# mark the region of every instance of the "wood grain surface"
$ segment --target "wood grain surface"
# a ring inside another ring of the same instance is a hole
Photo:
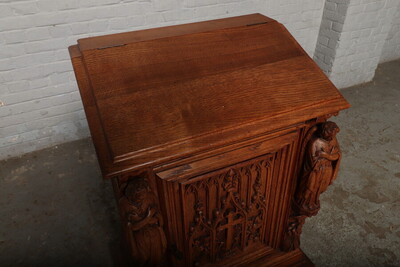
[[[97,135],[95,139],[96,147],[101,151],[100,162],[105,177],[111,175],[160,162],[165,158],[179,158],[203,148],[208,149],[222,145],[226,131],[240,139],[245,137],[239,132],[249,124],[270,120],[267,131],[279,128],[279,120],[270,121],[281,114],[291,118],[300,117],[292,123],[297,123],[310,113],[306,110],[311,106],[322,115],[330,112],[328,103],[333,101],[339,109],[347,108],[348,104],[332,84],[280,23],[258,14],[241,17],[120,34],[79,40],[79,45],[69,48],[78,80],[86,80],[85,84],[81,81],[80,90],[86,106],[93,106],[93,110],[87,113],[92,136]],[[208,138],[214,141],[205,146]],[[231,132],[233,128],[238,129],[237,134]]]

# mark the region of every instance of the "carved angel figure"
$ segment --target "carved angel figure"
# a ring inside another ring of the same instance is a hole
[[[162,266],[163,257],[167,244],[165,235],[162,226],[162,217],[157,208],[155,195],[152,192],[148,184],[144,178],[134,178],[127,183],[123,191],[123,195],[119,200],[121,208],[124,214],[124,218],[126,218],[127,237],[131,246],[131,251],[133,258],[141,264],[147,266]]]
[[[297,188],[296,201],[300,214],[311,216],[315,215],[318,211],[320,207],[319,197],[336,178],[341,154],[336,135],[340,131],[336,123],[328,121],[329,122],[322,123],[312,136],[306,147],[302,174],[300,182]]]

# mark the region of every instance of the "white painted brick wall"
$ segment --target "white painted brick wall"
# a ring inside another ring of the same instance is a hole
[[[333,65],[335,61],[336,57],[336,53],[341,37],[346,16],[350,1],[338,0],[326,0],[324,8],[322,20],[318,38],[314,55],[314,60],[327,75],[330,76],[332,71]]]
[[[213,19],[259,12],[276,19],[285,25],[310,55],[314,53],[323,7],[323,0],[149,0],[0,0],[0,160],[60,143],[86,137],[89,133],[67,49],[69,45],[74,44],[80,38],[141,29]]]
[[[326,0],[331,3],[325,6],[319,37],[316,50],[314,57],[316,61],[337,87],[343,88],[370,81],[373,79],[377,65],[378,65],[387,36],[392,25],[392,21],[395,13],[400,2],[399,0]],[[335,8],[336,3],[336,8],[343,3],[343,9],[337,12],[329,11]]]
[[[400,59],[400,4],[398,4],[397,10],[392,21],[391,29],[390,30],[387,36],[382,52],[380,59],[380,63],[398,59]]]

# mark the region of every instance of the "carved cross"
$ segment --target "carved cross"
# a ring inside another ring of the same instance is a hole
[[[235,225],[239,224],[243,222],[243,218],[240,218],[235,220],[235,217],[237,213],[235,213],[231,211],[227,216],[227,223],[223,225],[218,228],[218,231],[222,231],[226,229],[227,230],[226,239],[226,249],[229,250],[233,247],[232,246],[234,235],[234,230]]]

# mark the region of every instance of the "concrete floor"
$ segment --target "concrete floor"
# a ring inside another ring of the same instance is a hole
[[[400,60],[379,65],[374,82],[341,91],[352,105],[351,109],[341,113],[339,117],[333,119],[343,129],[339,134],[344,158],[338,179],[322,197],[322,208],[318,216],[308,219],[303,229],[302,248],[317,266],[400,266],[400,90]],[[113,266],[113,249],[119,247],[117,243],[119,227],[115,204],[110,183],[101,179],[99,169],[90,139],[85,139],[29,154],[22,157],[0,162],[0,266],[72,266]]]

